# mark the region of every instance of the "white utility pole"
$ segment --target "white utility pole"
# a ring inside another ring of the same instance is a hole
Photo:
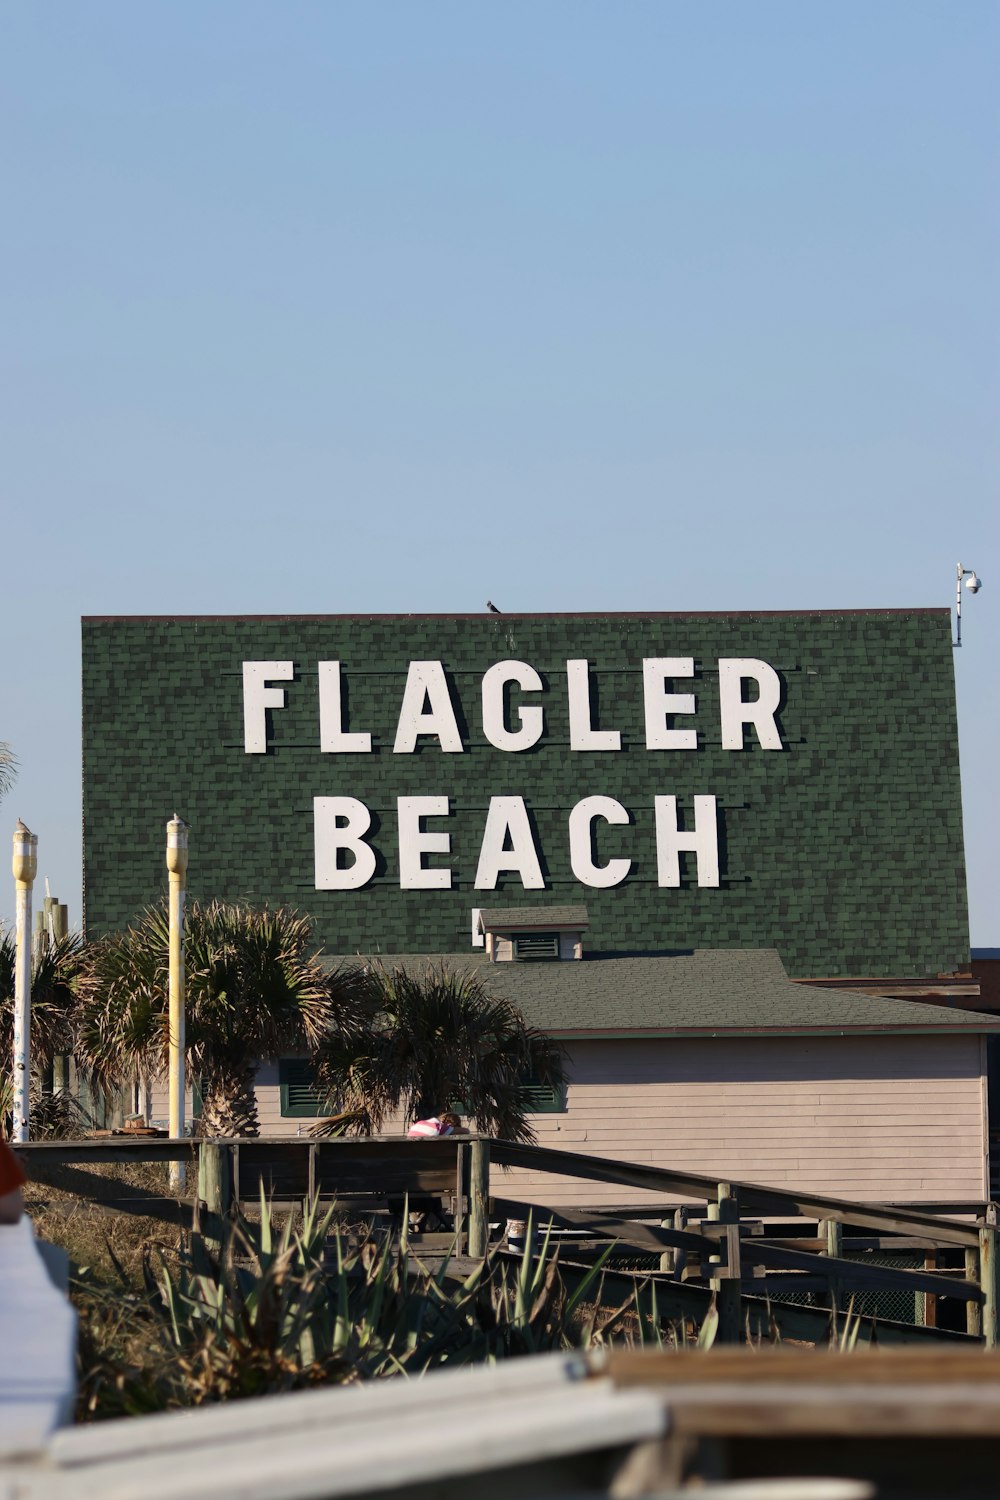
[[[16,884],[16,936],[13,1059],[13,1141],[25,1142],[29,1139],[30,1031],[30,1000],[32,969],[32,889],[37,870],[37,838],[19,819],[14,833],[12,869]]]

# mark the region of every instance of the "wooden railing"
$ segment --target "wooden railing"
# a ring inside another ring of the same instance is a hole
[[[748,1325],[764,1328],[776,1321],[797,1330],[816,1324],[816,1309],[782,1308],[769,1300],[793,1292],[821,1293],[831,1311],[844,1307],[851,1294],[893,1290],[921,1294],[934,1312],[941,1297],[965,1303],[965,1331],[951,1337],[982,1340],[991,1349],[1000,1343],[1000,1247],[992,1204],[948,1204],[953,1214],[977,1215],[973,1223],[924,1209],[853,1201],[748,1182],[720,1181],[710,1176],[501,1141],[482,1142],[477,1147],[487,1163],[479,1168],[487,1200],[491,1165],[559,1175],[657,1193],[665,1202],[695,1200],[704,1209],[679,1209],[656,1224],[635,1222],[655,1217],[655,1210],[633,1207],[617,1211],[532,1208],[536,1220],[562,1225],[589,1236],[591,1250],[608,1243],[647,1255],[660,1252],[662,1273],[681,1288],[691,1283],[711,1292],[720,1315],[720,1340],[735,1343]],[[926,1269],[906,1270],[847,1258],[848,1253],[923,1250]],[[524,1218],[530,1207],[526,1203],[492,1197],[493,1212]],[[657,1279],[658,1306],[664,1306],[663,1281]],[[944,1258],[957,1264],[932,1270]],[[475,1204],[470,1209],[470,1234],[475,1222]]]
[[[721,1340],[736,1341],[747,1328],[768,1333],[775,1322],[790,1336],[810,1337],[857,1294],[896,1291],[923,1297],[925,1327],[909,1328],[879,1320],[880,1341],[931,1337],[1000,1344],[1000,1248],[991,1205],[972,1203],[942,1205],[948,1212],[856,1201],[502,1141],[473,1136],[411,1141],[396,1137],[324,1140],[293,1138],[185,1141],[117,1136],[79,1142],[41,1142],[19,1147],[28,1175],[44,1178],[54,1165],[79,1177],[72,1189],[116,1208],[124,1205],[102,1196],[101,1179],[80,1169],[91,1163],[177,1161],[198,1165],[198,1196],[209,1215],[224,1220],[235,1203],[254,1202],[263,1190],[275,1203],[299,1202],[314,1194],[364,1211],[433,1205],[452,1214],[457,1245],[475,1259],[486,1253],[491,1221],[532,1217],[539,1230],[549,1224],[574,1236],[561,1248],[565,1275],[613,1247],[608,1273],[626,1285],[623,1256],[653,1258],[642,1279],[655,1281],[658,1307],[665,1316],[701,1317],[712,1299],[719,1313]],[[656,1193],[653,1206],[585,1210],[533,1205],[498,1194],[495,1168],[517,1168]],[[941,1298],[965,1305],[965,1332],[933,1327]],[[925,1265],[911,1270],[874,1264],[870,1256],[882,1252],[917,1253]],[[123,1211],[148,1212],[159,1201],[177,1211],[177,1202],[139,1193]],[[816,1294],[826,1307],[797,1307],[780,1300],[791,1292]]]

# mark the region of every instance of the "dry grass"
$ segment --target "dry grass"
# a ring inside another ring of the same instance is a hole
[[[114,1260],[121,1265],[133,1285],[139,1286],[144,1249],[157,1246],[169,1251],[178,1245],[181,1208],[162,1201],[171,1199],[167,1165],[137,1164],[94,1164],[87,1167],[46,1167],[45,1182],[29,1182],[25,1189],[25,1202],[38,1236],[63,1248],[69,1255],[73,1279],[88,1271],[90,1279],[105,1285],[121,1287]],[[125,1201],[139,1212],[119,1213],[105,1203],[95,1202],[80,1190],[85,1186],[98,1197]],[[161,1200],[148,1216],[141,1213],[142,1199],[148,1197]],[[193,1195],[190,1185],[182,1203],[189,1205]]]

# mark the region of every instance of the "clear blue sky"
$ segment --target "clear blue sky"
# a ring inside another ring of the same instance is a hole
[[[0,49],[2,619],[0,738],[14,742],[24,767],[0,814],[5,849],[18,814],[40,834],[40,871],[79,915],[79,617],[81,613],[471,611],[492,596],[506,611],[948,605],[958,558],[985,575],[957,664],[973,942],[1000,945],[997,903],[1000,579],[997,549],[1000,7],[993,0],[803,3],[555,3],[362,3],[4,0]],[[0,916],[13,908],[10,875],[0,879]]]

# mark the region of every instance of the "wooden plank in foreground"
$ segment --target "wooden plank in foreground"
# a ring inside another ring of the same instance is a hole
[[[599,1365],[618,1386],[662,1391],[671,1415],[671,1431],[679,1437],[765,1439],[834,1437],[853,1440],[861,1438],[1000,1438],[1000,1355],[939,1349],[872,1349],[846,1353],[781,1348],[717,1350],[706,1353],[623,1350],[610,1352]]]

